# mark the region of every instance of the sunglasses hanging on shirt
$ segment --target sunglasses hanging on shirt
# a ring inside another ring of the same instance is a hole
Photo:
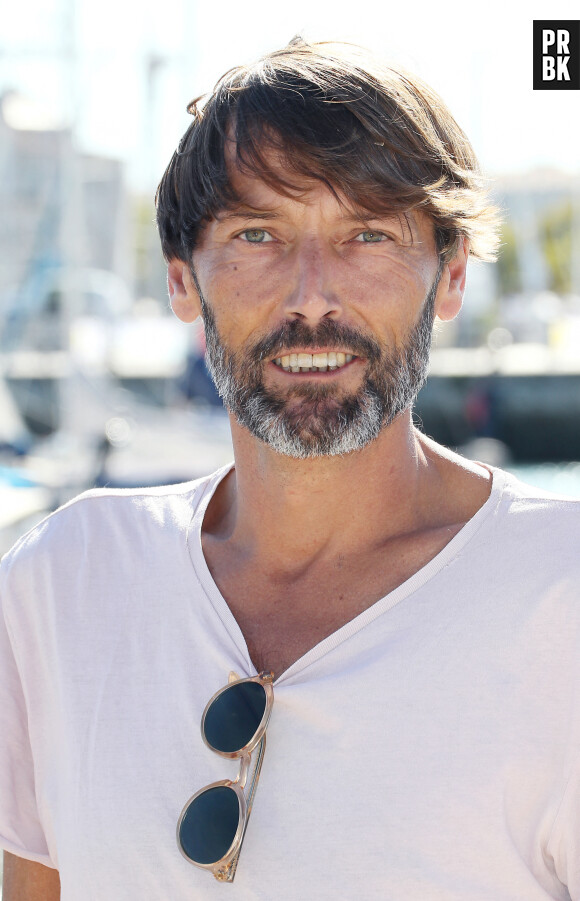
[[[212,872],[215,878],[224,882],[233,882],[242,845],[248,823],[257,786],[265,750],[266,730],[273,706],[273,673],[261,673],[257,676],[243,679],[231,672],[229,683],[212,696],[203,713],[201,725],[202,738],[209,748],[224,758],[240,760],[238,775],[234,780],[223,780],[204,787],[191,797],[184,807],[177,824],[177,840],[180,851],[189,862]],[[255,761],[247,792],[244,792],[254,750]]]

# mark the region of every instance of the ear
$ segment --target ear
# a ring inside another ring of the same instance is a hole
[[[447,321],[455,318],[461,309],[466,280],[466,271],[469,254],[469,243],[466,238],[462,237],[456,253],[444,266],[439,285],[435,305],[435,314],[441,321]]]
[[[184,322],[191,323],[201,315],[201,305],[199,295],[192,277],[189,265],[181,260],[177,259],[171,259],[168,264],[167,282],[170,301],[173,311],[178,318]]]

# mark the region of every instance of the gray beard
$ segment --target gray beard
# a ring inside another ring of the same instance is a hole
[[[240,424],[278,453],[300,459],[347,454],[365,447],[401,413],[411,407],[427,376],[434,318],[435,297],[442,269],[441,265],[426,298],[419,320],[403,343],[390,350],[376,339],[333,320],[322,321],[314,330],[297,320],[288,321],[273,333],[233,353],[226,348],[220,339],[213,311],[201,292],[194,270],[192,275],[200,295],[206,340],[206,363],[224,405]],[[263,361],[295,350],[321,346],[347,347],[350,352],[367,360],[364,382],[355,392],[345,393],[334,384],[302,381],[284,391],[266,388],[263,379]]]

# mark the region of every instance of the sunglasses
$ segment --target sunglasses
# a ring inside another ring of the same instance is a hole
[[[265,752],[266,731],[273,704],[273,673],[261,673],[254,677],[241,679],[234,673],[230,673],[229,682],[210,699],[203,713],[201,724],[202,739],[209,748],[225,758],[241,760],[236,779],[216,782],[201,789],[189,799],[180,815],[177,826],[177,841],[179,849],[186,859],[197,866],[212,872],[216,879],[223,882],[233,882],[242,845],[249,819]],[[247,793],[243,793],[248,779],[252,752],[257,748],[256,757]]]

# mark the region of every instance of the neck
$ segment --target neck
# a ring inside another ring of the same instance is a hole
[[[273,451],[232,420],[232,428],[236,469],[225,481],[210,513],[206,516],[205,529],[237,546],[241,553],[268,560],[286,562],[311,560],[321,554],[339,554],[342,547],[352,550],[422,527],[425,504],[429,505],[430,491],[425,491],[426,481],[433,478],[433,466],[425,439],[414,430],[409,412],[400,416],[363,450],[341,456],[296,460]]]

